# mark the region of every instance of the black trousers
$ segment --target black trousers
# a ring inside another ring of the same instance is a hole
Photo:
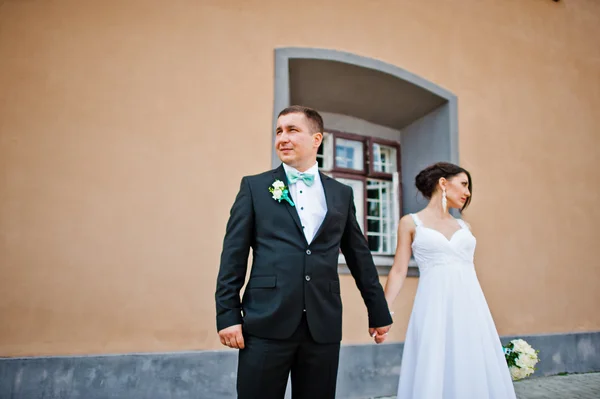
[[[335,395],[339,356],[340,343],[330,344],[318,344],[312,338],[304,315],[298,328],[290,338],[285,340],[275,340],[260,338],[244,333],[245,349],[239,351],[237,382],[237,389],[238,399],[284,399],[288,376],[291,372],[292,399],[334,399]]]

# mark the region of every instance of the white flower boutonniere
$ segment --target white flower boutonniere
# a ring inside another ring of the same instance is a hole
[[[287,201],[291,206],[295,205],[289,196],[289,191],[283,182],[279,180],[275,180],[269,188],[269,192],[272,194],[272,198],[277,201],[280,202],[283,200]]]

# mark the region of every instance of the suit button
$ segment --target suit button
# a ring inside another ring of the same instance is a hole
[[[306,275],[305,278],[306,281],[310,281],[311,279],[312,278],[308,275]]]
[[[307,249],[306,252],[307,255],[311,255],[311,250],[309,249]]]

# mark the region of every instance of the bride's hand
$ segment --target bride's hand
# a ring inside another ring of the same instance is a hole
[[[379,344],[385,341],[387,337],[388,333],[391,328],[391,324],[387,326],[375,328],[369,328],[369,332],[370,336],[374,338],[374,341],[378,344]]]

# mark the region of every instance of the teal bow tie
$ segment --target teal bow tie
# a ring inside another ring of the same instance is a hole
[[[300,173],[294,170],[290,170],[287,174],[288,180],[290,185],[295,183],[299,180],[302,180],[306,185],[310,187],[314,182],[315,178],[315,174],[305,173]]]

